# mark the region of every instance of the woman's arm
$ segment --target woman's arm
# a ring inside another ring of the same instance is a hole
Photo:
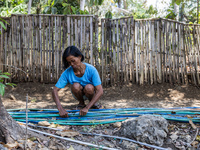
[[[58,92],[60,89],[61,88],[54,87],[52,92],[52,96],[54,101],[56,104],[57,108],[59,111],[59,115],[62,117],[68,117],[68,112],[65,111],[65,108],[64,110],[61,104],[58,96]]]
[[[99,86],[95,86],[95,93],[92,99],[88,104],[86,107],[81,110],[80,111],[80,115],[86,115],[88,111],[100,98],[103,94],[103,90],[102,85],[97,85]]]

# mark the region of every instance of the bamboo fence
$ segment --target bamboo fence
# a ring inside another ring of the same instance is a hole
[[[200,25],[185,24],[180,22],[159,18],[151,19],[135,20],[131,17],[115,19],[103,19],[99,20],[98,16],[88,15],[13,15],[9,18],[4,18],[10,23],[6,24],[7,30],[5,30],[1,27],[2,34],[0,36],[0,63],[5,65],[0,65],[0,70],[11,73],[12,77],[12,82],[33,81],[37,81],[45,83],[55,83],[63,72],[62,59],[62,54],[67,46],[74,45],[80,49],[85,57],[85,62],[89,63],[95,66],[99,72],[104,87],[111,86],[120,86],[132,83],[141,85],[146,83],[153,84],[168,82],[172,84],[186,84],[191,83],[196,85],[200,85],[200,65],[199,67],[200,59],[199,41],[200,35]]]

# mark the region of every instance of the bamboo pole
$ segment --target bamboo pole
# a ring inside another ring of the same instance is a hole
[[[117,44],[117,85],[121,84],[120,83],[120,65],[119,60],[120,60],[119,56],[120,46],[119,33],[120,33],[119,28],[119,20],[116,20],[116,34],[117,38],[116,36]]]
[[[140,43],[141,41],[140,45],[141,43],[140,48],[140,53],[138,53],[142,55],[138,57],[142,60],[138,62],[140,62],[139,64],[140,68],[139,66],[140,70],[139,68],[140,72],[140,85],[144,84],[144,50],[143,39],[144,41],[143,36],[143,32],[144,28],[143,30],[144,26],[143,28],[143,23],[144,22],[140,21]]]
[[[160,20],[158,21],[157,22],[157,57],[158,61],[157,62],[157,66],[158,74],[157,72],[158,78],[158,82],[161,83],[162,83],[162,58],[161,43],[161,33],[162,27],[161,20]]]
[[[136,83],[137,85],[139,81],[138,70],[138,31],[139,33],[138,26],[138,22],[135,22],[135,61],[136,75]]]
[[[134,59],[135,54],[134,56],[135,48],[135,22],[132,16],[131,21],[131,69],[132,77],[131,75],[132,79],[132,81],[131,79],[132,83],[135,83],[135,77],[134,64],[135,66]]]
[[[101,19],[101,79],[103,83],[103,87],[105,85],[104,74],[104,21],[105,20]]]

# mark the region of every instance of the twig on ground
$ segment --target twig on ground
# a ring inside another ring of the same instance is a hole
[[[26,131],[25,142],[24,146],[25,150],[26,150],[27,137],[28,133],[28,95],[27,93],[26,100]]]

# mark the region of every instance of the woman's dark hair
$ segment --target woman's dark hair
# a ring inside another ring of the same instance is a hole
[[[69,66],[68,61],[67,63],[66,57],[70,56],[70,55],[75,57],[82,56],[81,61],[81,63],[84,59],[84,56],[83,55],[77,47],[73,46],[70,46],[66,48],[64,52],[62,57],[63,61],[64,69],[67,69]]]

